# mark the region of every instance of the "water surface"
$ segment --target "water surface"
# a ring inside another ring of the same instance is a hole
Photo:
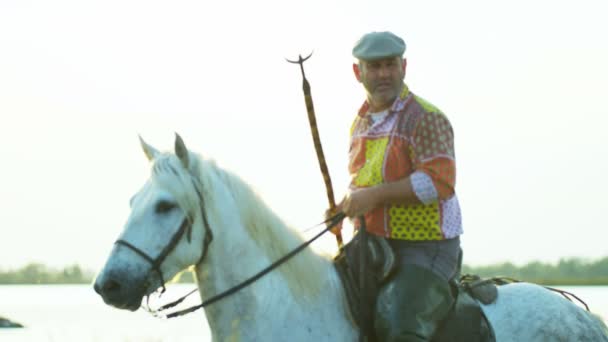
[[[100,297],[95,293],[90,285],[0,285],[0,315],[25,325],[25,329],[0,329],[0,341],[6,342],[29,341],[43,342],[47,341],[110,342],[157,342],[210,341],[210,333],[202,310],[172,320],[161,320],[152,316],[143,310],[132,312],[115,309],[104,304]],[[555,286],[573,293],[585,300],[591,310],[608,320],[608,286]],[[167,292],[161,301],[165,303],[188,292],[195,285],[175,284],[168,288]],[[194,294],[188,303],[193,305],[199,302],[198,294]]]

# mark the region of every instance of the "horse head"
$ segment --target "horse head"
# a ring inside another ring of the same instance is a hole
[[[211,232],[205,214],[203,203],[203,190],[197,176],[199,168],[198,160],[191,155],[180,136],[176,134],[174,153],[162,153],[149,145],[140,137],[140,142],[144,152],[152,164],[151,176],[143,186],[130,200],[131,211],[123,231],[115,243],[105,264],[95,280],[94,288],[107,304],[123,309],[134,311],[139,308],[144,297],[154,292],[184,269],[202,262],[208,249],[208,245],[211,240]]]

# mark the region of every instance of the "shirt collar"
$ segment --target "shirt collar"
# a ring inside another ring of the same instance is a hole
[[[410,93],[409,89],[406,84],[403,84],[403,89],[401,93],[397,99],[393,103],[389,111],[390,113],[395,112],[402,111],[406,104],[408,97]],[[370,106],[367,100],[365,101],[359,110],[358,115],[361,117],[363,117],[368,113]]]

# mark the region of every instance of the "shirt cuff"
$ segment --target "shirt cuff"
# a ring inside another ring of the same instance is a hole
[[[438,200],[438,193],[436,189],[430,176],[425,173],[420,171],[416,171],[410,175],[410,181],[413,189],[418,199],[424,204],[430,204]]]

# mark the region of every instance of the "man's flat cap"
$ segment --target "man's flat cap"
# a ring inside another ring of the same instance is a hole
[[[353,48],[352,53],[355,58],[362,60],[376,60],[391,57],[402,56],[406,48],[405,42],[401,38],[390,32],[386,31],[384,32],[371,32],[364,35],[358,40]]]

